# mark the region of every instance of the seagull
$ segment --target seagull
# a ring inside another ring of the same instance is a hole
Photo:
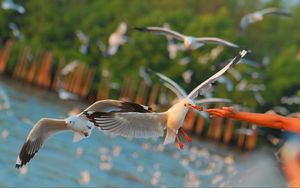
[[[2,7],[4,10],[8,10],[11,9],[16,11],[21,14],[24,14],[25,12],[25,8],[23,6],[15,4],[12,0],[3,0],[2,3]]]
[[[291,15],[290,13],[285,11],[278,8],[268,8],[248,14],[243,17],[240,22],[240,28],[242,32],[245,32],[249,24],[256,23],[254,22],[262,21],[264,16],[264,15],[271,14],[277,15],[280,16],[285,16],[290,17]]]
[[[119,47],[119,46],[124,44],[128,41],[128,37],[126,36],[125,35],[127,31],[127,26],[126,22],[121,22],[118,27],[116,31],[111,34],[108,41],[109,42],[109,46],[107,50],[108,55],[113,55],[118,51]]]
[[[81,45],[79,49],[80,53],[85,55],[86,53],[87,55],[89,44],[90,38],[86,34],[79,30],[77,32],[76,30],[76,35],[79,40],[81,43]]]
[[[60,80],[59,78],[57,90],[59,98],[65,100],[78,100],[79,98],[79,96],[78,95],[73,93],[69,91],[68,91],[62,87],[62,84],[66,76],[75,70],[79,65],[80,64],[78,60],[74,60],[66,65],[61,71],[60,76]]]
[[[13,22],[10,22],[8,25],[8,26],[12,31],[13,34],[17,39],[22,40],[24,39],[24,37],[23,33],[19,30],[18,26]]]
[[[144,113],[128,111],[114,111],[106,112],[101,109],[97,110],[87,110],[83,113],[97,127],[101,129],[103,132],[107,132],[114,135],[118,135],[131,138],[133,137],[138,138],[160,137],[164,135],[164,130],[166,130],[166,135],[164,139],[164,144],[174,143],[176,138],[180,150],[185,146],[182,144],[177,133],[182,132],[185,138],[188,142],[192,141],[182,127],[185,117],[189,109],[194,109],[199,111],[203,110],[196,105],[194,101],[198,95],[203,93],[203,90],[205,90],[231,67],[240,61],[239,60],[247,54],[247,50],[241,50],[237,56],[228,64],[222,69],[196,87],[187,95],[181,90],[178,91],[185,97],[180,97],[179,101],[164,112],[146,112]],[[112,108],[107,105],[108,110]]]
[[[194,70],[193,72],[190,68],[189,70],[184,71],[182,75],[183,80],[184,78],[185,83],[189,84],[191,81],[192,76],[194,72]]]
[[[237,45],[222,39],[214,37],[202,37],[196,38],[198,37],[188,36],[184,35],[172,30],[161,27],[147,27],[143,28],[139,27],[135,27],[134,29],[139,31],[156,33],[159,34],[174,38],[175,39],[182,41],[183,41],[183,47],[189,50],[194,50],[200,47],[201,47],[206,43],[211,43],[229,46],[235,48],[239,48],[239,46]]]
[[[77,142],[84,138],[88,138],[90,135],[94,127],[94,123],[90,121],[89,114],[90,111],[96,111],[100,113],[108,114],[123,113],[126,115],[132,113],[142,114],[145,113],[151,113],[151,108],[149,107],[133,103],[114,100],[104,100],[96,102],[87,108],[82,112],[76,115],[70,116],[64,119],[43,118],[38,121],[33,127],[29,133],[25,141],[17,158],[16,163],[16,168],[20,168],[31,160],[43,145],[47,139],[49,137],[57,133],[64,131],[73,131],[74,133],[73,142]],[[145,121],[145,125],[140,125],[142,129],[150,135],[156,131],[153,131],[158,127],[149,123],[149,124]],[[134,127],[137,125],[131,125]]]

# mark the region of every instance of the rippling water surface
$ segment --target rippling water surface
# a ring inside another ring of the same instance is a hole
[[[0,94],[5,92],[6,98],[0,96],[1,103],[8,100],[9,105],[1,105],[0,118],[1,125],[0,130],[0,186],[77,186],[81,185],[92,186],[124,186],[128,187],[137,186],[156,186],[160,187],[173,186],[215,186],[219,187],[235,185],[262,186],[285,186],[286,184],[281,172],[280,167],[269,148],[260,148],[256,151],[251,153],[241,153],[217,143],[213,143],[194,139],[192,144],[186,145],[183,151],[178,150],[176,145],[162,146],[162,139],[154,140],[134,139],[130,140],[120,137],[113,137],[106,135],[95,129],[90,138],[72,144],[72,132],[66,132],[50,137],[44,146],[30,162],[26,167],[19,170],[14,167],[17,155],[29,131],[36,121],[43,117],[58,118],[65,118],[71,109],[78,106],[84,108],[86,104],[70,102],[60,100],[52,93],[1,78],[0,83]]]

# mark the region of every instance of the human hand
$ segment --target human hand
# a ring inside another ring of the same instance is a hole
[[[232,107],[222,107],[221,109],[213,108],[214,109],[209,109],[205,110],[208,114],[209,112],[211,116],[214,117],[226,117],[228,118],[233,117],[233,115],[237,113],[236,112]]]

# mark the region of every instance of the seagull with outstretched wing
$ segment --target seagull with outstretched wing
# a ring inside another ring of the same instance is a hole
[[[92,108],[84,111],[84,113],[95,125],[105,132],[108,132],[115,135],[119,135],[127,137],[137,137],[141,138],[158,137],[164,135],[164,129],[166,129],[166,135],[164,139],[164,144],[174,143],[175,139],[177,139],[178,145],[182,150],[183,145],[178,136],[178,131],[182,132],[188,142],[192,141],[191,140],[182,128],[183,122],[189,109],[203,110],[197,106],[194,101],[199,94],[202,93],[202,89],[207,89],[214,82],[227,71],[230,67],[239,62],[239,60],[247,54],[247,50],[242,50],[236,57],[223,68],[215,74],[203,82],[198,86],[188,95],[186,94],[184,90],[178,88],[176,83],[162,75],[163,78],[169,80],[166,84],[167,87],[172,88],[179,91],[178,96],[181,96],[179,101],[168,109],[167,111],[158,113],[152,112],[141,113],[137,112],[113,112],[115,111],[106,112],[101,109]]]
[[[164,36],[173,38],[178,40],[183,41],[183,45],[186,49],[190,50],[194,50],[198,48],[203,46],[204,44],[209,43],[221,45],[225,45],[231,47],[236,48],[240,47],[237,45],[220,38],[212,37],[197,37],[184,35],[176,31],[162,27],[147,27],[143,28],[139,27],[135,27],[134,29],[139,31],[148,32],[164,35]]]
[[[240,22],[240,28],[242,32],[245,32],[249,24],[256,23],[254,22],[262,21],[265,15],[271,14],[281,16],[290,17],[291,15],[292,14],[288,12],[280,9],[278,8],[268,8],[261,10],[248,14],[244,16],[243,17]]]
[[[126,114],[140,114],[151,113],[151,108],[141,105],[129,102],[124,102],[116,100],[103,100],[96,102],[87,108],[86,108],[84,112],[69,117],[65,119],[42,118],[35,124],[29,133],[25,141],[17,158],[16,164],[16,168],[19,168],[28,163],[35,155],[43,145],[49,137],[57,133],[65,131],[73,131],[74,133],[73,141],[76,142],[84,138],[89,137],[94,127],[95,127],[94,122],[90,122],[90,116],[89,111],[94,111],[101,112],[107,114],[125,113],[125,117],[126,118]],[[124,136],[134,136],[143,135],[143,132],[148,132],[147,135],[150,136],[162,136],[163,134],[162,127],[154,120],[150,118],[149,122],[142,125],[143,128],[140,128],[141,131],[136,130],[136,131],[129,133],[132,129],[123,132]],[[137,127],[141,126],[140,124],[130,125],[134,129],[138,129],[134,127]],[[138,120],[134,116],[127,119],[133,121]],[[126,127],[126,119],[124,119],[124,124],[123,122],[124,130]],[[144,118],[147,119],[147,114]],[[159,115],[156,117],[159,119]]]

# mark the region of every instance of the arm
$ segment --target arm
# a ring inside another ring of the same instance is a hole
[[[278,115],[270,114],[253,113],[249,112],[242,112],[236,111],[229,107],[222,107],[222,109],[207,109],[206,112],[207,112],[214,116],[224,117],[245,121],[255,124],[272,128],[281,129],[293,132],[298,133],[300,134],[300,118],[289,118]]]

